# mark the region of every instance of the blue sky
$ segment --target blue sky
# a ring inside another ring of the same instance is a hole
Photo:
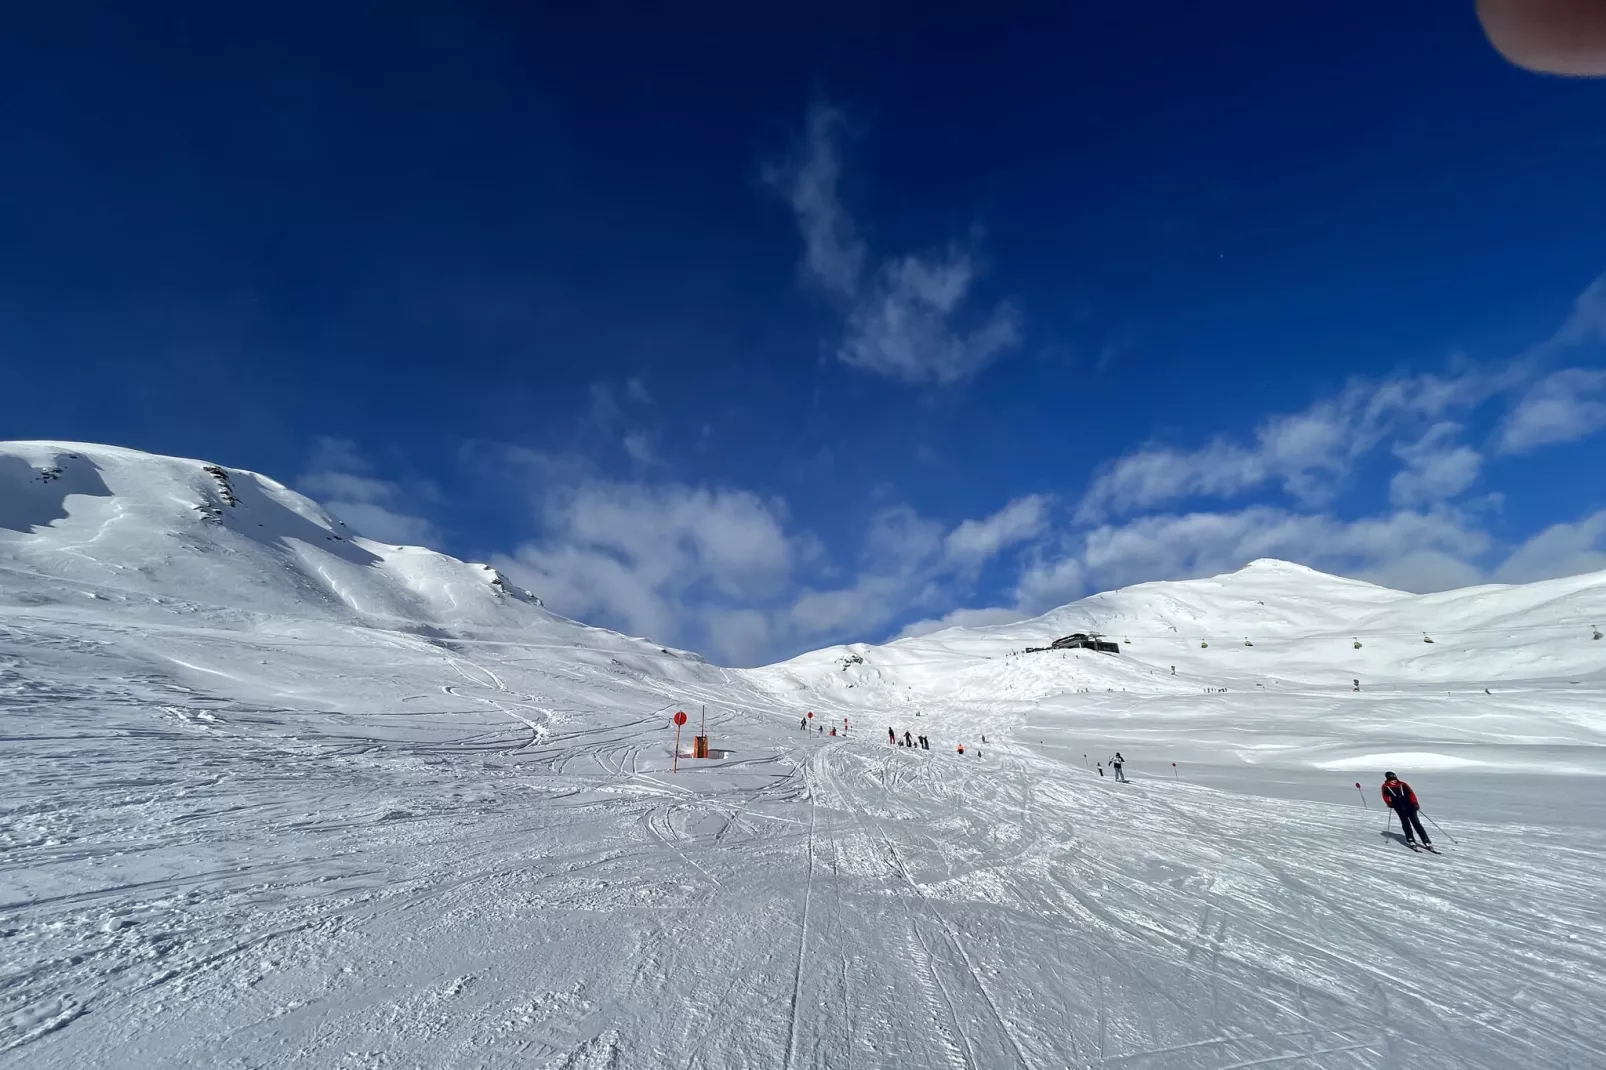
[[[1238,5],[1229,16],[1196,10],[1077,13],[1077,5],[646,9],[629,18],[517,5],[285,4],[247,16],[224,5],[181,4],[95,15],[41,4],[14,19],[0,48],[0,93],[8,117],[0,214],[0,437],[104,441],[260,470],[316,496],[360,530],[495,563],[569,615],[749,664],[832,642],[1019,617],[1113,585],[1221,571],[1269,555],[1418,590],[1606,568],[1606,140],[1606,81],[1534,76],[1498,59],[1465,4]]]

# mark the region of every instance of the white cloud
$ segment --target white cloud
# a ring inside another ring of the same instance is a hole
[[[895,638],[900,639],[922,636],[950,628],[974,628],[1016,622],[1024,617],[1019,609],[1003,607],[964,609],[953,610],[940,618],[918,620],[904,627]]]
[[[841,167],[836,135],[844,120],[839,110],[818,104],[810,110],[803,160],[765,169],[765,179],[783,195],[795,213],[804,242],[804,269],[809,280],[829,291],[848,298],[857,293],[866,250],[840,200],[838,189]]]
[[[522,586],[538,593],[547,606],[570,617],[612,627],[665,643],[680,633],[678,615],[667,596],[657,589],[655,570],[593,548],[548,542],[522,546],[511,556],[495,556],[490,563]]]
[[[981,520],[966,520],[953,529],[946,538],[946,551],[951,559],[962,562],[980,562],[992,558],[1005,548],[1040,535],[1046,527],[1048,499],[1042,495],[1029,495],[1013,501],[991,516]]]
[[[1404,511],[1346,522],[1330,515],[1304,514],[1264,505],[1236,511],[1147,516],[1120,525],[1106,524],[1082,533],[1057,560],[1045,561],[1024,573],[1017,593],[1023,606],[1043,610],[1045,592],[1063,596],[1074,582],[1104,590],[1153,579],[1181,579],[1229,572],[1261,557],[1283,558],[1343,574],[1364,576],[1380,574],[1411,554],[1435,553],[1466,562],[1485,552],[1493,541],[1457,511],[1442,509],[1425,512]],[[1437,589],[1447,574],[1443,569],[1409,578],[1411,589]]]
[[[1528,540],[1508,557],[1495,572],[1494,578],[1500,582],[1520,583],[1596,571],[1606,570],[1606,511],[1598,511],[1576,522],[1553,525]]]
[[[901,505],[880,510],[871,519],[864,540],[865,556],[875,571],[896,574],[909,574],[927,562],[943,544],[944,532],[941,523],[923,517],[911,507]]]
[[[971,251],[956,246],[928,256],[907,255],[886,260],[874,272],[865,270],[870,254],[839,194],[841,164],[837,138],[844,119],[837,110],[819,105],[810,111],[803,159],[765,170],[766,179],[787,201],[796,216],[804,245],[804,278],[841,303],[846,330],[835,356],[847,365],[909,383],[951,384],[967,379],[1020,342],[1019,316],[1013,304],[1004,300],[977,316],[965,315],[979,273]]]
[[[401,484],[370,476],[372,467],[351,440],[322,436],[315,439],[310,461],[310,471],[297,480],[298,487],[305,493],[319,500],[330,513],[359,535],[390,544],[438,545],[442,539],[439,530],[428,520],[405,510],[416,500],[432,496],[432,490],[427,484],[415,483],[404,489]]]
[[[1470,368],[1454,375],[1421,374],[1352,382],[1334,398],[1320,400],[1301,412],[1270,417],[1258,427],[1249,443],[1236,443],[1220,437],[1195,450],[1148,446],[1123,456],[1101,470],[1084,495],[1076,513],[1080,523],[1095,524],[1112,514],[1140,511],[1193,498],[1229,499],[1272,483],[1305,506],[1324,504],[1352,473],[1357,463],[1385,443],[1395,443],[1412,468],[1396,489],[1402,501],[1425,501],[1458,493],[1475,480],[1481,459],[1471,448],[1447,447],[1438,455],[1410,449],[1436,427],[1455,427],[1445,416],[1472,409],[1511,387],[1521,378],[1517,370]]]
[[[644,432],[637,431],[626,435],[622,441],[623,447],[632,460],[641,465],[653,465],[659,462],[648,435]]]
[[[872,515],[863,533],[860,566],[845,579],[826,585],[833,572],[820,540],[811,533],[788,531],[786,504],[739,490],[605,481],[526,450],[509,456],[540,480],[542,536],[491,562],[560,613],[745,664],[829,640],[869,637],[913,611],[947,610],[980,565],[1035,535],[1045,525],[1047,498],[1031,496],[1009,503],[992,515],[947,526],[905,506],[889,506]]]
[[[745,491],[712,490],[675,484],[656,488],[619,484],[593,484],[559,496],[548,518],[573,543],[616,553],[662,577],[674,572],[685,578],[705,579],[728,594],[750,596],[767,594],[790,570],[793,549],[782,527],[782,518],[768,503]]]
[[[590,464],[532,454],[522,460],[543,488],[545,533],[497,564],[561,612],[746,664],[832,641],[871,639],[916,615],[900,636],[1021,619],[1093,591],[1156,579],[1178,579],[1230,571],[1260,557],[1282,558],[1403,589],[1426,592],[1498,579],[1517,581],[1606,567],[1606,511],[1548,529],[1509,552],[1490,535],[1487,514],[1499,497],[1465,498],[1482,475],[1485,451],[1519,451],[1580,436],[1606,423],[1606,369],[1544,370],[1550,358],[1533,351],[1510,363],[1352,382],[1298,412],[1269,416],[1245,436],[1215,436],[1192,448],[1149,445],[1119,458],[1097,474],[1065,530],[1052,530],[1052,499],[1035,493],[1015,499],[989,515],[945,523],[898,503],[877,510],[863,530],[857,557],[831,561],[815,535],[789,528],[786,503],[738,490],[601,481]],[[841,359],[908,381],[957,382],[1014,339],[1013,319],[1003,316],[999,343],[972,341],[953,326],[975,283],[971,255],[962,249],[875,266],[838,199],[834,117],[811,119],[810,153],[797,167],[771,173],[798,213],[805,240],[804,269],[824,291],[840,297],[848,330]],[[626,432],[620,402],[647,404],[646,387],[627,379],[620,388],[594,387],[596,411],[639,466],[655,463],[651,431]],[[351,507],[393,505],[389,485],[346,457],[309,479]],[[1571,320],[1541,350],[1606,338],[1605,281],[1580,298]],[[1003,559],[1022,563],[1010,594],[962,609],[988,564]],[[1375,515],[1335,514],[1339,492],[1362,480],[1388,490],[1388,509]],[[1188,510],[1192,498],[1227,500],[1274,488],[1288,500]],[[1517,403],[1489,442],[1487,404],[1510,397]],[[870,501],[897,502],[893,489],[867,489]]]
[[[1055,557],[1041,556],[1030,563],[1021,573],[1014,592],[1017,603],[1025,615],[1031,615],[1074,600],[1086,592],[1087,575],[1082,560],[1075,553]]]
[[[848,633],[861,636],[875,632],[909,608],[916,595],[917,587],[898,575],[867,573],[860,575],[851,586],[825,590],[805,589],[782,615],[783,623],[791,633],[800,637],[839,636]]]
[[[1550,346],[1575,346],[1594,341],[1606,341],[1606,276],[1601,276],[1593,281],[1589,287],[1576,299],[1570,316],[1550,342]]]
[[[331,436],[317,436],[314,440],[309,460],[309,467],[315,471],[326,471],[359,473],[370,471],[371,465],[361,454],[354,441]]]
[[[872,633],[910,610],[951,604],[961,583],[985,562],[1042,531],[1046,524],[1047,497],[1034,495],[1013,501],[987,518],[965,520],[950,529],[904,505],[882,510],[872,518],[864,538],[865,566],[851,584],[827,590],[806,589],[785,612],[787,626],[798,636],[834,635],[852,630],[861,636]]]
[[[1484,581],[1483,573],[1474,565],[1444,551],[1424,550],[1410,552],[1396,558],[1385,560],[1359,572],[1356,576],[1392,589],[1419,592],[1447,590],[1475,585]]]
[[[644,406],[652,404],[652,398],[642,378],[638,377],[631,377],[626,380],[626,396],[633,403]]]
[[[351,530],[375,541],[398,545],[438,546],[441,540],[439,530],[428,520],[369,502],[336,501],[325,502],[330,513],[346,523]]]
[[[1550,374],[1531,388],[1514,409],[1504,427],[1500,439],[1500,450],[1505,453],[1524,453],[1540,447],[1573,441],[1590,436],[1606,426],[1606,369],[1567,368]]]
[[[397,491],[397,484],[344,471],[318,470],[301,477],[298,484],[305,493],[336,500],[355,502],[376,503],[387,501],[394,497]]]
[[[751,664],[762,660],[772,649],[771,621],[769,615],[757,609],[713,609],[707,613],[707,633],[714,648],[739,664]]]
[[[945,386],[968,378],[1020,342],[1018,315],[1009,302],[1000,303],[977,326],[963,331],[951,323],[974,279],[974,269],[968,254],[952,249],[940,259],[906,258],[884,265],[873,288],[858,302],[848,317],[845,337],[836,354],[844,364],[915,384],[931,381]]]
[[[1461,430],[1460,424],[1441,420],[1414,442],[1396,445],[1394,452],[1408,467],[1393,477],[1390,487],[1390,501],[1398,507],[1435,504],[1458,495],[1477,480],[1483,458],[1477,451],[1455,441]]]
[[[751,618],[731,614],[780,595],[789,581],[798,551],[797,542],[784,531],[784,510],[747,492],[688,487],[591,482],[550,492],[544,506],[547,534],[495,562],[520,584],[538,592],[557,612],[625,629],[666,643],[711,638],[727,653],[750,648]]]

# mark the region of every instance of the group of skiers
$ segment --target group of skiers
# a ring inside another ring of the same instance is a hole
[[[930,749],[928,738],[923,735],[916,737],[906,730],[901,740],[898,737],[893,728],[889,726],[887,730],[890,743],[897,746],[927,750]]]
[[[1108,762],[1114,774],[1114,778],[1117,782],[1128,783],[1123,771],[1124,761],[1123,757],[1118,750]],[[1105,775],[1104,770],[1104,762],[1099,762],[1098,767],[1098,772],[1101,777]]]
[[[1383,805],[1396,813],[1400,820],[1400,829],[1405,835],[1405,846],[1415,848],[1418,841],[1430,851],[1437,850],[1418,816],[1421,806],[1409,784],[1394,776],[1394,770],[1383,774]],[[911,749],[931,750],[931,742],[924,736],[916,736],[906,729],[901,740],[892,725],[887,725],[887,742],[898,747],[911,747]],[[1103,776],[1106,763],[1118,784],[1130,784],[1123,770],[1126,760],[1117,749],[1114,756],[1099,764],[1099,776]],[[827,733],[824,725],[819,725],[820,736],[836,736],[835,726]],[[798,727],[808,732],[808,717],[798,719]],[[964,756],[966,744],[960,744],[956,751]],[[978,746],[976,757],[981,758],[981,750]],[[980,742],[988,742],[988,737],[982,736]]]
[[[1410,785],[1399,779],[1392,770],[1385,774],[1381,792],[1384,803],[1399,817],[1406,844],[1414,848],[1419,843],[1429,850],[1436,850],[1419,817],[1420,804]],[[901,740],[892,726],[887,727],[889,744],[912,749],[930,750],[929,739],[923,735],[916,736],[906,729]],[[1099,777],[1105,776],[1105,764],[1108,764],[1117,782],[1128,783],[1123,770],[1125,759],[1118,750],[1108,760],[1097,763]],[[828,731],[822,723],[818,728],[820,735],[838,736],[838,730],[833,726]],[[805,731],[809,728],[808,718],[802,718],[799,727]],[[956,747],[958,755],[966,754],[962,742]],[[981,752],[978,747],[974,753],[979,757]]]

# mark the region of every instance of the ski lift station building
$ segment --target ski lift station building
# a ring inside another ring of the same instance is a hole
[[[1086,649],[1115,654],[1119,654],[1119,644],[1096,634],[1076,633],[1054,640],[1049,649],[1055,650]]]

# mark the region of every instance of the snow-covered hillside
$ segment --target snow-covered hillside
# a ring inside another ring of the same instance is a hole
[[[1606,720],[1605,575],[1417,598],[1271,561],[1210,580],[1145,585],[1088,599],[1021,624],[829,650],[747,673],[558,617],[481,566],[363,539],[284,486],[247,472],[88,444],[10,443],[0,451],[0,1066],[37,1067],[1317,1067],[1606,1067]],[[1413,854],[1384,830],[1376,783],[1384,767],[1403,772],[1455,841],[1443,857]],[[705,709],[716,757],[673,765],[671,711]],[[1017,652],[1089,627],[1122,643],[1121,654]],[[1130,759],[1124,786],[1088,767],[1118,748]],[[888,746],[887,726],[931,737],[931,751]]]
[[[1231,787],[1267,775],[1323,769],[1374,772],[1389,764],[1481,774],[1537,771],[1606,775],[1606,719],[1598,701],[1606,680],[1606,644],[1594,622],[1606,622],[1606,572],[1516,586],[1490,586],[1418,596],[1324,574],[1287,562],[1261,560],[1231,574],[1192,581],[1151,583],[1096,595],[1020,623],[972,629],[955,628],[878,647],[860,644],[817,651],[756,673],[777,691],[830,696],[835,707],[936,717],[949,734],[1007,736],[1051,747],[1068,732],[1123,744],[1132,751],[1193,767],[1194,778]],[[1119,654],[1045,650],[1056,638],[1078,631],[1103,633],[1120,645]],[[1312,789],[1321,798],[1343,782],[1332,777]],[[1460,782],[1474,795],[1484,784],[1474,775]],[[1595,814],[1606,818],[1604,786]]]
[[[521,643],[552,643],[629,659],[637,667],[667,667],[666,657],[700,663],[699,656],[579,624],[545,610],[536,596],[513,585],[488,565],[468,564],[426,548],[378,543],[349,530],[312,501],[265,476],[201,461],[157,456],[122,448],[77,443],[17,442],[0,444],[0,604],[83,606],[96,601],[96,613],[161,608],[171,617],[202,613],[247,629],[291,619],[309,624],[361,625],[426,635],[489,639],[515,636]]]
[[[814,651],[775,668],[776,677],[804,686],[902,686],[947,692],[984,663],[1040,647],[1073,632],[1100,632],[1120,645],[1120,657],[1060,653],[1022,659],[1032,688],[1046,694],[1077,687],[1130,687],[1161,692],[1191,692],[1195,680],[1210,686],[1253,686],[1274,680],[1349,690],[1356,678],[1367,684],[1501,683],[1599,673],[1606,667],[1602,646],[1592,646],[1596,622],[1606,623],[1606,572],[1516,586],[1495,585],[1416,596],[1276,560],[1257,560],[1236,573],[1192,581],[1148,583],[1096,595],[1018,623],[980,628],[953,628],[876,647],[859,644]],[[861,658],[843,673],[845,660]]]

